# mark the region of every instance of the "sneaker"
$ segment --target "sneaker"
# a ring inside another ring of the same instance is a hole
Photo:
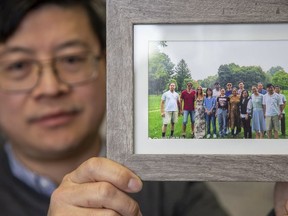
[[[217,135],[215,134],[213,134],[213,138],[217,138]]]
[[[209,139],[211,136],[209,133],[206,138]]]

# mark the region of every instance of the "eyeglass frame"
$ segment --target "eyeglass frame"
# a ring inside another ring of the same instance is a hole
[[[90,57],[94,59],[95,63],[95,68],[99,65],[99,61],[103,58],[103,54],[101,51],[101,53],[97,55],[93,54],[93,52],[89,51],[83,51],[79,52],[75,52],[70,54],[62,55],[43,60],[29,59],[24,60],[14,61],[14,63],[24,62],[30,61],[28,62],[32,63],[37,66],[37,78],[35,82],[31,87],[23,89],[9,89],[3,88],[0,84],[0,91],[11,92],[11,93],[16,92],[14,93],[21,92],[28,92],[33,90],[39,83],[41,76],[43,72],[44,65],[43,63],[49,64],[49,65],[55,76],[57,76],[58,81],[70,86],[75,86],[80,85],[89,81],[96,79],[98,75],[98,73],[97,69],[93,70],[90,77],[85,80],[72,83],[68,82],[64,80],[59,75],[59,71],[56,66],[57,59],[58,60],[60,60],[66,57],[75,57],[76,54],[87,54],[86,58]],[[0,76],[1,74],[1,63],[4,62],[10,62],[8,61],[0,61]],[[13,61],[9,61],[12,62],[13,64]]]

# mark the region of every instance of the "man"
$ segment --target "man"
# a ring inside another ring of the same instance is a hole
[[[2,0],[0,4],[0,126],[6,137],[5,145],[0,144],[0,209],[1,215],[13,216],[96,215],[117,215],[134,216],[141,215],[140,206],[144,215],[154,216],[159,215],[226,215],[216,202],[214,196],[203,184],[182,182],[145,182],[142,188],[142,182],[134,173],[121,165],[100,156],[105,156],[105,147],[101,143],[99,128],[105,112],[105,23],[100,15],[105,11],[100,1],[93,1],[61,0],[32,1]],[[138,192],[142,189],[140,193],[131,195],[130,193]]]
[[[264,89],[263,90],[263,85],[260,81],[257,85],[258,91],[260,94],[264,95],[268,92]]]
[[[240,95],[241,95],[242,91],[246,88],[243,87],[245,86],[243,81],[239,81],[241,82],[238,82],[238,89],[237,94]]]
[[[220,90],[220,83],[219,82],[215,82],[214,85],[213,93],[213,97],[217,98],[218,97],[219,97],[221,93]]]
[[[186,126],[188,121],[188,117],[190,114],[191,130],[191,136],[193,139],[194,135],[194,129],[195,113],[195,109],[194,107],[196,91],[192,89],[193,85],[191,82],[188,82],[186,86],[187,86],[187,89],[182,91],[180,99],[181,109],[184,101],[184,105],[182,111],[183,116],[182,131],[182,135],[184,139],[186,136]]]
[[[232,86],[232,82],[231,84],[230,82],[226,84],[226,89],[225,93],[226,97],[230,97],[232,94],[232,90],[233,90]],[[231,132],[230,127],[230,120],[228,116],[227,117],[227,126],[226,135],[227,135]]]
[[[274,138],[278,140],[278,132],[280,128],[279,124],[279,120],[281,120],[282,116],[283,107],[283,103],[280,96],[276,93],[274,91],[274,87],[271,83],[267,84],[267,93],[264,95],[263,100],[263,106],[266,123],[267,134],[268,138],[271,138],[272,134],[272,130],[274,130]]]
[[[179,114],[180,116],[181,110],[179,94],[175,91],[175,87],[176,87],[175,83],[170,83],[169,86],[169,90],[164,93],[163,94],[161,98],[161,102],[160,106],[161,114],[163,122],[162,129],[162,138],[164,138],[166,134],[167,127],[171,122],[171,128],[170,137],[173,137],[174,133],[174,126],[176,122],[177,124],[178,118]]]
[[[228,98],[225,94],[225,89],[223,88],[221,88],[221,93],[219,97],[217,99],[216,108],[216,112],[218,120],[219,126],[219,134],[221,138],[224,138],[225,134],[226,135],[228,123],[227,125],[227,117],[229,114],[230,107],[229,102],[229,96]]]
[[[279,94],[280,97],[283,104],[282,118],[281,118],[280,122],[281,128],[281,132],[282,136],[286,136],[286,129],[285,118],[285,114],[286,100],[287,102],[285,95],[283,94],[281,94],[281,90],[280,86],[275,86],[275,91],[278,95]]]

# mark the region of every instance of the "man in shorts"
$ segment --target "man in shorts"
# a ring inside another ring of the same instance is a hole
[[[196,91],[192,89],[193,85],[191,82],[188,82],[187,85],[187,89],[182,91],[180,100],[181,108],[182,106],[182,102],[184,102],[183,110],[182,112],[183,116],[182,131],[182,137],[185,138],[186,136],[186,126],[188,121],[188,117],[190,114],[191,128],[191,136],[193,139],[194,135],[194,129],[195,113],[195,109],[194,105],[196,97]]]
[[[169,90],[164,93],[161,98],[161,105],[160,103],[161,111],[161,115],[163,120],[162,133],[162,138],[165,137],[168,123],[171,123],[171,130],[170,137],[173,137],[174,131],[174,126],[176,122],[177,124],[178,118],[181,112],[180,101],[179,93],[175,92],[175,87],[176,87],[175,83],[170,83],[169,86]]]
[[[274,130],[274,138],[278,140],[278,132],[280,128],[279,120],[281,120],[282,116],[283,107],[283,103],[280,96],[275,91],[274,93],[274,88],[273,84],[267,84],[267,93],[264,95],[263,100],[264,113],[265,115],[267,134],[268,138],[271,138],[272,134],[272,130]]]

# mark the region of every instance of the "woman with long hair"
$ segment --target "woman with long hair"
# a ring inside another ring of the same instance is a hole
[[[252,86],[252,93],[250,102],[249,102],[247,111],[251,114],[252,112],[252,130],[255,131],[256,138],[263,138],[264,132],[265,130],[266,132],[266,125],[264,115],[263,106],[262,101],[263,103],[263,95],[259,93],[257,88],[255,87],[257,86]]]
[[[216,108],[216,98],[212,96],[213,92],[211,88],[207,88],[206,91],[206,96],[204,100],[205,115],[206,119],[207,134],[206,138],[210,138],[212,134],[210,132],[210,127],[212,123],[213,133],[213,138],[215,138],[217,137],[216,132],[216,124],[215,120],[216,120],[215,114]]]
[[[245,139],[250,138],[252,138],[252,133],[251,126],[250,121],[251,123],[251,116],[247,111],[248,104],[250,100],[249,94],[247,90],[243,90],[241,93],[240,100],[240,115],[242,124],[244,131],[244,137]]]
[[[240,125],[240,117],[239,108],[240,98],[238,94],[237,93],[237,89],[233,87],[232,94],[230,97],[229,103],[230,105],[229,116],[229,120],[231,132],[231,135],[234,137],[239,133],[241,128]],[[236,132],[235,130],[236,128]]]
[[[204,138],[206,130],[205,129],[205,117],[204,100],[204,96],[203,91],[201,86],[200,85],[197,89],[196,93],[195,114],[195,121],[194,130],[195,138],[197,139]]]

